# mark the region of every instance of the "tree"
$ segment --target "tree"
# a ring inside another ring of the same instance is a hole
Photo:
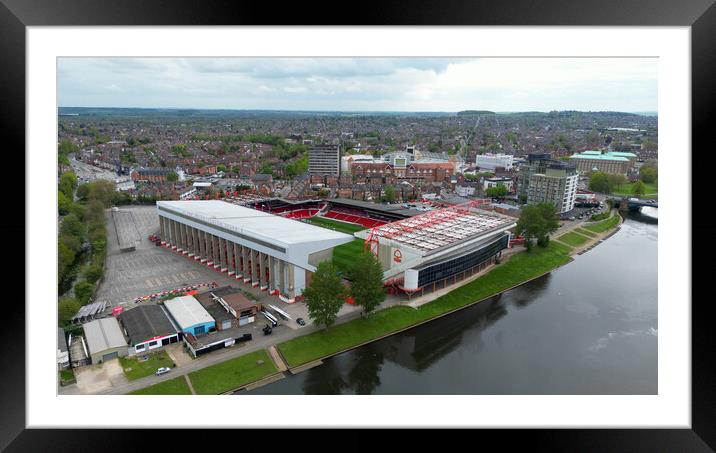
[[[86,232],[85,225],[73,212],[64,217],[60,226],[60,236],[70,236],[76,238],[81,242],[83,239]]]
[[[59,300],[58,305],[58,315],[59,326],[62,327],[66,325],[79,310],[81,306],[80,302],[76,299],[70,298],[64,298]]]
[[[550,203],[541,203],[536,205],[537,209],[544,220],[543,229],[537,241],[538,245],[545,247],[549,244],[549,235],[559,228],[559,223],[556,218],[556,210],[554,205]]]
[[[530,205],[523,207],[516,229],[518,234],[525,237],[525,245],[529,251],[531,248],[531,239],[537,239],[537,244],[543,247],[547,246],[549,242],[549,235],[558,229],[559,225],[555,217],[555,207],[550,203],[541,203],[534,205]]]
[[[217,166],[217,172],[226,172],[227,169],[225,165],[224,164],[220,164],[218,165]]]
[[[178,181],[178,174],[175,172],[169,172],[167,175],[167,181],[171,182],[175,182]]]
[[[73,193],[77,186],[77,179],[76,175],[72,172],[64,172],[60,177],[58,188],[61,193],[71,200],[73,199]]]
[[[597,192],[604,193],[611,193],[609,181],[606,173],[600,172],[595,172],[590,175],[589,186],[590,190]]]
[[[491,187],[486,190],[486,195],[493,198],[501,198],[507,195],[507,189],[503,184],[499,184],[494,187]]]
[[[64,215],[69,213],[72,206],[72,202],[62,191],[58,191],[58,211],[60,215]]]
[[[642,180],[638,180],[633,184],[632,189],[632,191],[634,195],[638,198],[640,198],[644,195],[646,190],[646,186],[644,182]]]
[[[365,313],[370,313],[384,301],[386,296],[383,286],[383,272],[382,265],[372,253],[365,251],[359,254],[347,270],[347,277],[351,282],[349,293],[356,303],[362,307]]]
[[[87,281],[83,281],[75,284],[74,289],[75,296],[80,302],[83,305],[87,304],[93,293],[94,289],[94,285]]]
[[[532,239],[540,237],[545,228],[545,222],[538,208],[534,205],[529,205],[522,208],[516,229],[517,234],[524,236],[526,248],[531,251]]]
[[[392,185],[388,185],[384,187],[384,195],[383,200],[389,203],[390,203],[394,202],[396,198],[396,194],[395,189]]]
[[[94,283],[101,279],[103,275],[103,271],[102,267],[98,264],[90,264],[85,270],[83,274],[86,280],[92,283]]]
[[[656,182],[658,175],[658,171],[657,167],[649,165],[644,165],[646,166],[642,166],[639,172],[639,178],[645,183],[649,184],[653,184]]]
[[[306,299],[309,318],[313,320],[316,325],[324,325],[326,329],[335,322],[338,313],[344,302],[344,289],[341,278],[338,275],[335,267],[329,260],[319,263],[316,271],[313,275],[310,283],[303,293]]]

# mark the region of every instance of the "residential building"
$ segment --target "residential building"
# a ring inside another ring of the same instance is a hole
[[[309,165],[308,170],[310,175],[322,175],[339,176],[340,172],[340,145],[313,145],[309,151]]]
[[[567,162],[551,159],[549,154],[538,153],[529,155],[527,160],[520,168],[518,191],[519,195],[525,197],[528,204],[547,203],[553,203],[558,214],[574,209],[579,173],[575,165]]]
[[[508,192],[512,192],[514,184],[513,178],[501,177],[491,177],[489,178],[484,178],[483,183],[483,190],[486,190],[490,188],[493,188],[499,185],[503,185],[507,190]]]

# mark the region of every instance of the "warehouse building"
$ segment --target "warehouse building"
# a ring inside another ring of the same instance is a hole
[[[332,259],[333,247],[353,241],[352,236],[276,215],[217,200],[195,201],[157,201],[157,208],[159,216],[161,238],[166,245],[228,274],[278,296],[285,302],[294,302],[296,297],[301,295],[318,263]]]
[[[164,305],[172,319],[183,333],[187,334],[191,334],[195,336],[207,333],[216,329],[216,325],[215,321],[199,302],[192,296],[181,296],[165,301]]]
[[[83,325],[87,345],[91,363],[96,364],[127,355],[128,353],[128,347],[117,319],[112,317],[94,320]]]
[[[393,285],[400,290],[409,294],[426,289],[435,289],[484,269],[494,261],[508,245],[510,234],[509,230],[516,226],[515,219],[479,208],[479,202],[471,202],[437,210],[357,233],[357,237],[364,238],[383,266],[386,284]]]
[[[168,345],[179,341],[179,333],[177,327],[172,323],[167,314],[161,306],[157,305],[141,305],[120,314],[118,317],[120,324],[129,340],[130,350],[130,354],[137,353],[142,353]]]

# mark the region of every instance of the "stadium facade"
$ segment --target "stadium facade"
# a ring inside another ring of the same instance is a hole
[[[201,201],[158,201],[157,205],[162,243],[195,259],[278,296],[285,302],[292,302],[302,294],[318,264],[322,261],[332,259],[333,247],[353,241],[352,236],[265,212],[218,200]]]
[[[516,226],[515,219],[479,208],[476,201],[437,210],[356,233],[356,237],[364,238],[383,266],[386,283],[395,282],[399,289],[409,294],[427,288],[434,288],[439,284],[444,285],[474,273],[495,262],[502,250],[508,247],[511,234],[509,230]]]

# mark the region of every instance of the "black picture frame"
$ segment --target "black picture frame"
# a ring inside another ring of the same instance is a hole
[[[312,3],[241,2],[221,0],[206,2],[187,0],[158,1],[118,0],[102,2],[95,0],[0,0],[0,53],[3,64],[0,73],[2,124],[5,128],[6,148],[25,149],[25,29],[29,26],[197,25],[429,25],[659,26],[690,26],[692,35],[692,149],[711,150],[716,96],[716,7],[713,0],[662,1],[622,0],[618,2],[558,0],[453,1],[363,2],[345,10],[334,3],[322,2]],[[502,449],[520,445],[539,450],[564,451],[712,451],[716,446],[716,355],[713,351],[714,333],[708,313],[713,296],[698,300],[696,288],[713,279],[713,266],[700,266],[693,251],[692,273],[693,295],[686,295],[683,301],[659,301],[665,303],[688,303],[692,299],[692,429],[584,430],[520,430],[519,435],[484,429],[478,435],[480,446],[497,439]],[[168,445],[166,435],[136,443],[137,431],[79,430],[25,430],[25,368],[21,358],[25,356],[25,319],[23,306],[16,297],[3,305],[2,354],[2,384],[0,388],[0,448],[9,451],[120,451],[149,450],[151,444]],[[692,166],[692,206],[697,206],[696,197],[709,192],[707,170],[714,158],[702,153],[698,166]],[[25,237],[24,206],[17,199],[16,216],[0,215],[0,231],[4,237]],[[691,221],[693,238],[713,238],[716,231],[714,216],[694,216]],[[355,433],[345,433],[342,442],[351,449],[363,449],[373,444]],[[26,267],[17,259],[13,265],[19,282]],[[194,433],[187,430],[172,436],[172,443]],[[15,153],[16,168],[25,168],[21,153]],[[24,249],[16,242],[15,256],[24,256]],[[288,444],[300,443],[299,438],[289,434]]]

